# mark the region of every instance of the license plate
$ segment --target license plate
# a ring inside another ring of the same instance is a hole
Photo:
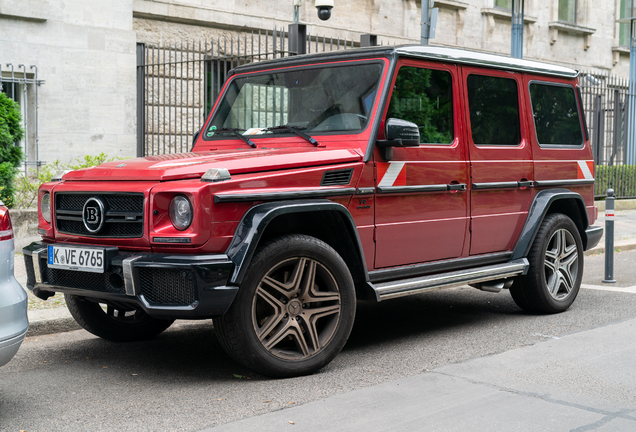
[[[100,273],[104,273],[104,249],[100,248],[91,248],[68,246],[64,246],[48,245],[48,267],[52,268],[65,269],[77,271]]]

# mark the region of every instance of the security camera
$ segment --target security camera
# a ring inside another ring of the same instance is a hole
[[[315,6],[318,11],[318,15],[319,19],[323,20],[328,20],[331,16],[331,10],[334,6],[334,0],[315,0]]]

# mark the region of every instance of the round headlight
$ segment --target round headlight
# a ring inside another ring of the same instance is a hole
[[[192,222],[193,214],[192,206],[189,200],[185,196],[179,195],[173,198],[169,207],[169,214],[173,226],[179,230],[184,230],[188,228]]]
[[[51,212],[50,199],[50,195],[49,193],[45,193],[42,197],[40,203],[40,210],[43,217],[47,223],[51,223]]]

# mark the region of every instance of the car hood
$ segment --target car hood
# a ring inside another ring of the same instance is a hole
[[[63,176],[63,180],[74,180],[89,181],[110,180],[133,181],[137,180],[150,181],[162,181],[200,178],[209,168],[224,168],[229,170],[230,174],[237,174],[304,167],[311,166],[353,162],[362,160],[362,155],[354,149],[324,149],[320,148],[300,149],[279,148],[275,149],[223,150],[207,152],[194,152],[145,157],[104,163],[98,166],[72,171]]]

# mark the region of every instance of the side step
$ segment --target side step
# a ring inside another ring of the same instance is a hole
[[[529,265],[527,259],[523,258],[511,262],[445,273],[373,284],[380,300],[393,298],[410,295],[426,291],[477,283],[500,279],[505,279],[526,273]]]

